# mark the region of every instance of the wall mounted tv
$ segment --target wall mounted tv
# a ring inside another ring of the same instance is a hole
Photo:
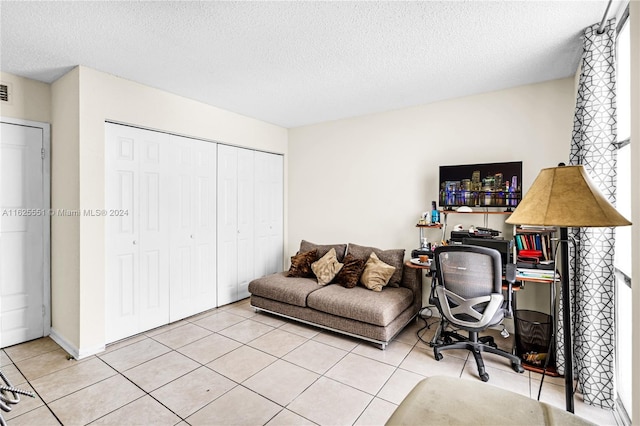
[[[439,195],[439,207],[447,209],[463,206],[474,207],[502,207],[509,210],[517,206],[521,200],[522,162],[511,162],[476,164],[444,166],[440,166],[439,173],[440,190]]]

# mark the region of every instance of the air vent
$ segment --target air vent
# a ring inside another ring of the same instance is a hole
[[[9,101],[9,93],[8,86],[4,84],[0,84],[0,101],[7,102]]]

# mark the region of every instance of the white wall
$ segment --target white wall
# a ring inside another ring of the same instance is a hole
[[[0,102],[0,116],[41,122],[50,123],[51,119],[51,92],[50,85],[48,84],[25,78],[11,74],[0,72],[0,82],[9,86],[9,102]]]
[[[52,156],[54,163],[52,170],[54,208],[86,210],[103,209],[105,196],[104,169],[105,165],[104,122],[109,120],[272,152],[287,154],[287,130],[283,128],[213,107],[81,66],[76,68],[53,84],[54,119],[52,125]],[[53,314],[52,337],[73,355],[80,358],[102,350],[105,342],[105,222],[103,218],[82,216],[71,218],[52,217],[52,292],[52,310]],[[56,186],[55,181],[72,178],[68,185]]]
[[[415,227],[420,213],[431,208],[431,200],[437,200],[439,165],[445,165],[523,160],[523,186],[526,191],[542,167],[556,166],[558,162],[568,160],[575,100],[573,78],[563,79],[394,111],[291,129],[289,135],[289,256],[295,252],[302,238],[320,243],[351,242],[383,248],[404,248],[408,250],[418,247],[418,231]],[[458,223],[483,225],[483,216],[451,215],[450,226]],[[506,217],[490,217],[490,226],[499,229]],[[433,241],[440,241],[439,231],[426,231]]]

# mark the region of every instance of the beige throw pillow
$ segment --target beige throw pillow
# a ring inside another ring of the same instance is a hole
[[[361,277],[361,283],[369,289],[379,292],[383,290],[382,289],[389,281],[395,272],[396,268],[381,261],[373,251],[368,259]]]
[[[316,275],[319,285],[325,285],[331,282],[342,268],[343,264],[338,262],[335,249],[331,248],[322,258],[312,264],[311,268],[314,274]]]

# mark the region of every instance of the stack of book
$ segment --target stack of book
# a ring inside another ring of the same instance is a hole
[[[535,269],[521,268],[517,268],[517,276],[523,278],[527,278],[549,280],[554,280],[554,269]]]

